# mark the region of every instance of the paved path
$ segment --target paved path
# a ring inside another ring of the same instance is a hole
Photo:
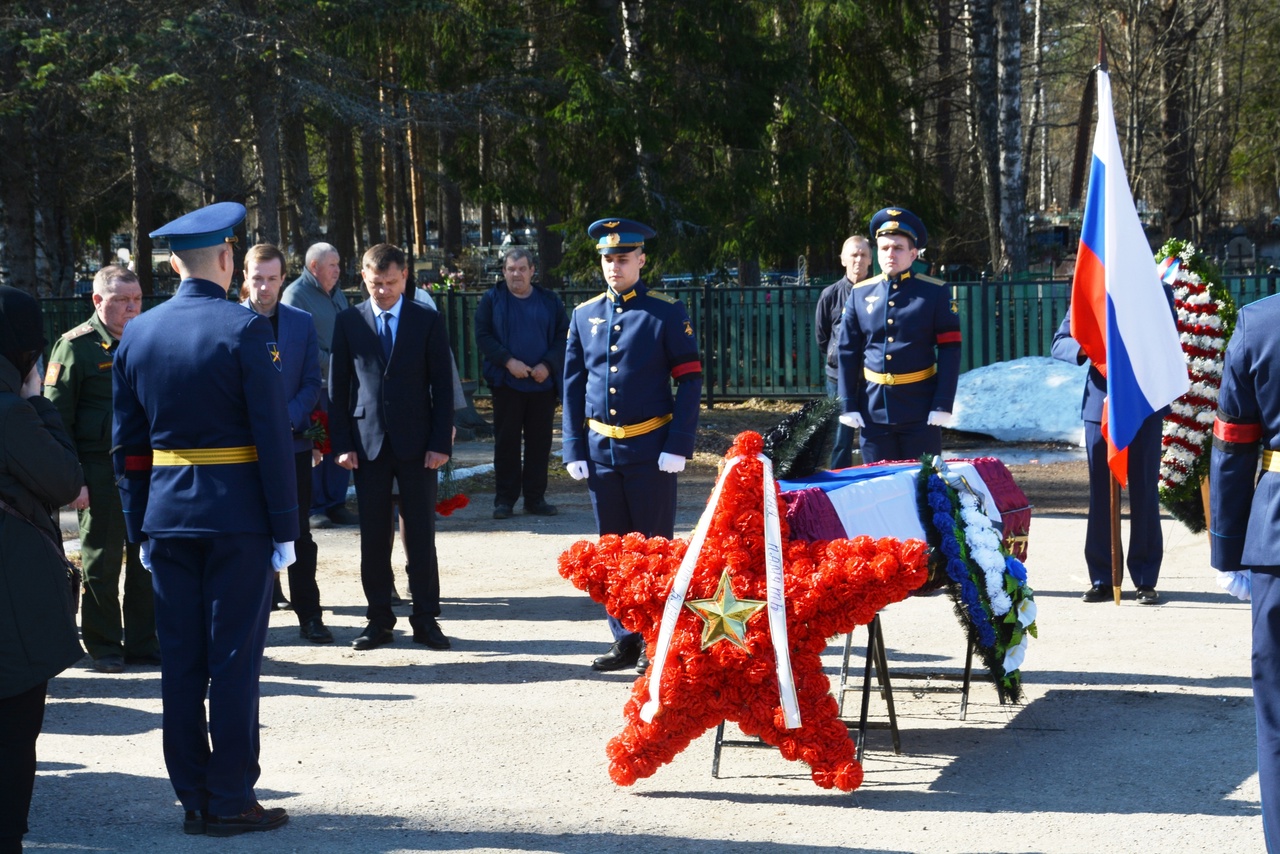
[[[872,732],[863,787],[849,795],[817,789],[802,765],[786,763],[773,751],[726,749],[719,780],[710,775],[712,735],[705,736],[652,777],[621,789],[607,778],[604,743],[620,729],[628,676],[592,674],[586,664],[608,644],[600,610],[555,573],[556,555],[593,530],[586,488],[560,477],[552,482],[560,516],[490,519],[491,493],[442,523],[438,540],[445,598],[442,624],[455,643],[448,653],[411,645],[403,618],[394,645],[362,654],[347,646],[363,625],[356,534],[350,529],[319,531],[322,593],[338,643],[324,648],[301,642],[291,612],[273,613],[263,681],[261,799],[290,809],[291,824],[281,831],[224,842],[185,836],[161,760],[159,674],[152,668],[109,677],[78,666],[52,682],[28,845],[36,851],[262,851],[745,852],[1262,851],[1248,668],[1249,610],[1217,590],[1207,565],[1207,542],[1167,520],[1161,607],[1083,603],[1082,519],[1036,517],[1032,525],[1030,579],[1038,594],[1040,635],[1027,653],[1025,704],[1002,708],[988,682],[975,681],[967,720],[959,721],[956,694],[897,688],[904,752],[894,756],[886,732]],[[891,662],[897,665],[959,670],[964,639],[944,596],[892,605],[883,615]],[[678,528],[690,529],[712,486],[706,471],[684,480]],[[825,659],[831,675],[839,669],[839,646],[832,644]]]

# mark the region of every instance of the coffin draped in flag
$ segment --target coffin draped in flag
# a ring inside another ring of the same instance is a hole
[[[1098,124],[1094,140],[1092,164],[1072,293],[1071,333],[1086,355],[1107,380],[1107,403],[1103,418],[1103,432],[1108,440],[1108,464],[1121,486],[1127,483],[1127,450],[1144,420],[1185,393],[1190,386],[1176,326],[1129,188],[1115,126],[1109,77],[1105,69],[1098,71]]]

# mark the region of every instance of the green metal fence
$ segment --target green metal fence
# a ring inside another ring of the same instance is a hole
[[[813,335],[815,307],[823,286],[768,286],[747,288],[692,284],[662,288],[665,293],[682,300],[694,324],[704,362],[704,397],[709,404],[718,399],[814,397],[825,393],[825,369]],[[1020,357],[1049,355],[1053,336],[1070,303],[1069,280],[1008,281],[983,278],[979,281],[946,283],[957,305],[962,329],[962,371]],[[482,292],[454,291],[432,294],[445,317],[460,372],[464,379],[481,380],[480,355],[474,335],[474,314]],[[87,318],[93,309],[87,296],[43,300],[46,336],[50,341]],[[1223,280],[1240,306],[1280,291],[1280,275],[1226,276]],[[569,309],[600,293],[596,288],[559,291]],[[144,299],[144,310],[164,300],[167,296]],[[364,295],[358,291],[347,291],[354,303]]]

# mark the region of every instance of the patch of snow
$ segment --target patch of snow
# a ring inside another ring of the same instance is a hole
[[[1011,442],[1048,441],[1083,445],[1083,424],[1080,415],[1084,387],[1089,366],[1074,366],[1049,357],[1025,357],[972,370],[960,375],[951,425],[952,429],[988,435],[998,440]]]

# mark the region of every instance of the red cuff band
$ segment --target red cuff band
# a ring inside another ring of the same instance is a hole
[[[1260,423],[1227,423],[1215,418],[1213,430],[1214,437],[1224,442],[1235,443],[1252,443],[1260,441],[1262,434],[1262,427]]]
[[[676,379],[689,374],[701,373],[701,366],[699,361],[691,361],[676,366],[671,369],[671,378]]]
[[[943,344],[959,344],[962,340],[962,335],[959,330],[940,333],[936,336],[936,343],[940,345]]]
[[[150,471],[152,467],[152,455],[149,453],[145,455],[126,455],[125,460],[125,472],[141,472]]]

